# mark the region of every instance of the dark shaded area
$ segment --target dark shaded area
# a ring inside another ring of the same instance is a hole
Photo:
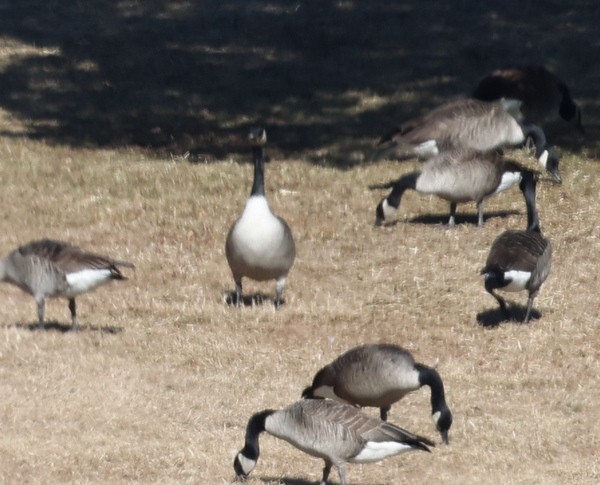
[[[17,323],[6,326],[14,327],[31,331],[56,331],[62,333],[72,332],[72,328],[70,324],[64,324],[57,321],[47,321],[41,325],[36,321],[31,323]],[[81,325],[80,323],[74,333],[87,332],[97,332],[105,334],[117,334],[122,332],[124,328],[120,327],[108,326],[100,327],[92,325]]]
[[[518,324],[523,324],[526,314],[527,307],[525,306],[512,303],[507,306],[510,313],[510,318],[507,319],[501,309],[498,307],[478,313],[476,317],[478,324],[487,328],[495,328],[504,322],[508,322]],[[541,313],[534,308],[532,308],[528,324],[531,324],[533,320],[537,320],[541,317]]]
[[[418,216],[404,220],[401,218],[383,224],[384,227],[394,226],[403,223],[430,225],[439,225],[447,229],[451,228],[448,226],[449,216],[449,212],[445,214],[430,214]],[[461,224],[467,224],[477,226],[478,222],[478,217],[476,213],[471,214],[457,213],[455,217],[455,222],[457,226]],[[520,214],[520,211],[510,210],[504,211],[493,211],[484,213],[484,226],[486,221],[492,218],[500,218],[504,219],[514,215]],[[375,221],[375,207],[373,210],[373,221]]]
[[[159,154],[185,155],[189,161],[203,161],[245,153],[244,134],[249,123],[265,123],[277,156],[301,155],[317,162],[348,166],[368,158],[378,137],[397,122],[472,89],[478,78],[494,67],[542,62],[559,74],[571,87],[574,98],[581,103],[588,136],[585,140],[575,135],[571,126],[557,120],[552,140],[567,150],[575,150],[586,144],[597,149],[599,117],[595,89],[600,83],[600,43],[596,34],[600,13],[595,0],[501,3],[450,1],[443,2],[331,1],[178,0],[58,2],[0,0],[0,43],[14,55],[0,55],[0,106],[27,125],[27,131],[18,135],[80,147],[140,147]]]

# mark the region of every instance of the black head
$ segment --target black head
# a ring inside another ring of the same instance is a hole
[[[560,156],[553,147],[548,147],[546,151],[547,153],[545,162],[543,164],[545,168],[553,177],[556,183],[561,184],[562,182],[562,178],[559,169]]]
[[[267,140],[266,130],[262,127],[251,127],[249,133],[248,138],[252,146],[262,147],[266,144]]]
[[[375,225],[378,226],[382,226],[385,221],[385,217],[383,207],[383,203],[385,199],[384,199],[377,205],[376,210],[376,216]]]
[[[313,386],[309,386],[304,389],[301,395],[302,398],[307,399],[315,399]]]
[[[443,443],[448,444],[449,440],[448,433],[453,421],[452,415],[449,409],[447,407],[439,412],[434,414],[434,418],[437,430],[440,434]],[[435,418],[437,414],[437,419]]]

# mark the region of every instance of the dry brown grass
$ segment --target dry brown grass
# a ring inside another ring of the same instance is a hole
[[[297,398],[316,370],[349,347],[366,342],[394,342],[409,348],[418,360],[439,367],[454,416],[450,446],[437,446],[431,454],[413,453],[372,465],[349,466],[348,479],[355,485],[410,483],[594,484],[600,480],[599,462],[600,342],[596,284],[600,245],[598,218],[597,138],[594,131],[576,155],[565,149],[562,187],[540,182],[538,200],[543,230],[554,246],[554,269],[534,305],[541,317],[524,326],[510,321],[488,329],[476,319],[493,320],[497,304],[484,290],[479,272],[492,240],[504,229],[525,227],[522,197],[514,190],[487,203],[489,217],[482,231],[474,227],[474,206],[462,206],[470,221],[450,230],[438,222],[446,221],[447,203],[411,193],[403,201],[398,225],[374,229],[374,207],[384,193],[367,191],[368,184],[392,179],[413,167],[390,162],[341,170],[311,163],[299,156],[276,157],[267,167],[267,193],[272,207],[292,225],[299,252],[280,312],[270,302],[237,310],[223,303],[233,284],[223,252],[226,231],[240,212],[250,189],[251,166],[225,159],[212,164],[191,164],[127,145],[113,148],[88,148],[12,135],[32,129],[27,120],[1,109],[0,176],[3,237],[0,241],[1,255],[31,238],[54,237],[133,262],[138,266],[130,281],[109,286],[79,299],[80,333],[61,332],[70,321],[65,301],[48,302],[47,317],[58,324],[46,330],[31,329],[36,310],[32,298],[5,284],[0,292],[0,483],[231,483],[233,455],[242,447],[247,418],[256,410],[284,406]],[[263,436],[261,459],[247,484],[306,485],[320,480],[322,463],[269,436]],[[391,408],[390,421],[439,440],[429,416],[429,395],[424,389]],[[359,112],[365,104],[384,105],[387,98],[399,103],[400,89],[382,101],[364,91],[345,101]],[[11,40],[0,51],[4,66],[20,56],[39,49]],[[343,137],[323,144],[323,157],[343,145],[358,154],[349,125]],[[586,97],[588,126],[599,126],[597,107],[590,92]],[[273,295],[275,285],[246,282],[245,292]],[[279,153],[275,135],[269,152]],[[346,13],[355,2],[340,2]],[[513,297],[522,307],[525,294]]]

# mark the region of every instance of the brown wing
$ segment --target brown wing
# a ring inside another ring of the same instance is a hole
[[[89,269],[109,269],[114,273],[114,277],[118,279],[124,278],[117,266],[121,266],[133,268],[133,264],[123,261],[114,260],[109,258],[85,251],[78,247],[65,242],[46,239],[31,242],[18,248],[18,250],[22,256],[35,256],[45,259],[49,261],[63,272],[67,273]]]
[[[495,266],[503,270],[535,271],[543,255],[549,251],[549,242],[540,233],[531,231],[506,231],[499,236],[494,242],[491,249],[486,264],[487,268]]]

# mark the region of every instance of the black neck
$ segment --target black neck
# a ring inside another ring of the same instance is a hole
[[[252,148],[254,163],[254,179],[251,194],[251,196],[258,195],[265,195],[264,186],[264,150],[262,146],[254,146]]]
[[[536,187],[537,181],[534,173],[526,170],[522,171],[522,178],[520,184],[520,188],[523,194],[525,200],[527,211],[527,231],[540,232],[540,227],[536,204]]]
[[[252,416],[249,421],[246,430],[245,445],[241,452],[246,457],[253,460],[258,460],[260,450],[259,449],[259,436],[265,429],[266,418],[275,412],[272,410],[264,410]]]
[[[535,157],[539,159],[544,150],[547,150],[547,140],[544,132],[541,127],[535,124],[531,123],[522,123],[521,126],[525,140],[530,137],[531,137],[535,145],[536,149]]]
[[[408,189],[416,189],[416,183],[418,178],[421,174],[421,172],[414,172],[406,175],[401,178],[394,183],[392,191],[388,196],[387,199],[389,205],[397,209],[399,207],[403,193]]]
[[[442,380],[437,371],[431,368],[421,364],[415,364],[415,368],[419,373],[419,380],[420,384],[429,386],[431,390],[431,402],[432,414],[439,412],[443,412],[448,409],[445,399],[445,393]]]

